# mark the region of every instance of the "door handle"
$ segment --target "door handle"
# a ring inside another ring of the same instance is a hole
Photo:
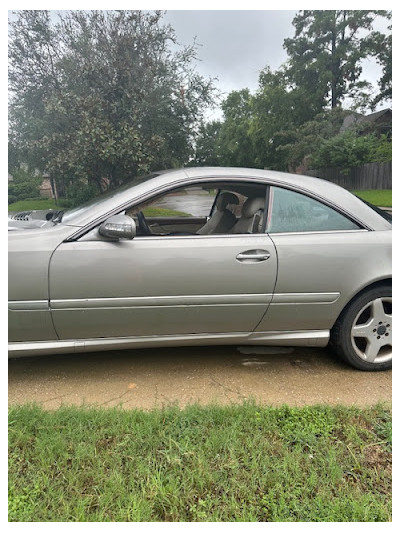
[[[250,250],[243,252],[239,253],[236,257],[237,260],[241,262],[257,262],[264,261],[270,258],[270,253],[266,250]]]

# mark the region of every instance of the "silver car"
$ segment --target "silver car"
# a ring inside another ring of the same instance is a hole
[[[320,179],[265,170],[233,168],[187,168],[156,173],[106,194],[78,208],[52,213],[47,221],[11,219],[9,238],[9,356],[91,351],[143,347],[233,344],[323,347],[329,343],[342,358],[360,370],[377,370],[390,368],[392,355],[391,230],[390,217],[334,184]]]

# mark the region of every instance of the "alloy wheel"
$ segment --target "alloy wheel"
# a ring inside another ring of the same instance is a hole
[[[373,300],[366,305],[360,310],[352,324],[351,331],[351,340],[354,351],[362,360],[371,363],[383,363],[391,360],[392,356],[392,297],[381,297]]]

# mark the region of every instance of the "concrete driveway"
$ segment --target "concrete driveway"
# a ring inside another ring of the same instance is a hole
[[[125,408],[143,408],[148,409],[177,402],[180,406],[195,402],[202,404],[216,402],[224,404],[252,398],[265,405],[278,405],[341,404],[363,406],[374,404],[380,401],[391,402],[391,371],[367,373],[355,370],[346,365],[324,349],[246,347],[240,352],[236,347],[192,348],[179,348],[136,350],[15,359],[9,361],[9,405],[34,401],[51,410],[63,404],[114,406],[120,405]]]

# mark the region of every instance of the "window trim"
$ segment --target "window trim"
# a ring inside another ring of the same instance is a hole
[[[301,231],[283,232],[267,233],[272,239],[274,235],[275,236],[296,235],[330,234],[353,233],[360,233],[369,232],[369,230],[364,228],[358,228],[360,229],[338,230],[319,230]]]
[[[271,185],[268,183],[266,187],[265,200],[265,206],[263,216],[263,220],[261,228],[262,229],[261,233],[267,234],[266,230],[268,218],[268,216],[270,208],[270,201]]]
[[[198,240],[203,239],[216,239],[220,238],[229,239],[236,239],[245,237],[252,239],[264,237],[268,237],[273,241],[275,236],[307,235],[317,235],[326,234],[330,235],[334,234],[363,233],[368,233],[367,229],[353,230],[328,230],[304,232],[272,233],[256,233],[252,234],[248,233],[238,234],[217,234],[199,235],[195,234],[191,235],[165,235],[161,236],[159,235],[149,236],[145,235],[138,237],[142,240],[156,241],[160,239],[162,240],[181,239],[194,239]],[[134,242],[136,238],[129,242]]]
[[[217,200],[219,196],[221,193],[222,189],[218,188],[217,191],[217,193],[214,199],[214,201],[212,205],[211,209],[208,215],[208,219],[210,219],[214,212],[216,206]]]

